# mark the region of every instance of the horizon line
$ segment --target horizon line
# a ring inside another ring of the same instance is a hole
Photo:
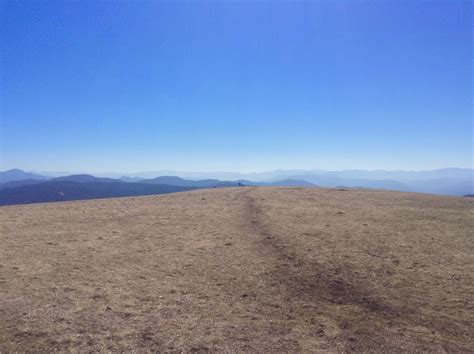
[[[144,170],[131,172],[121,171],[110,171],[72,170],[67,171],[34,169],[25,169],[17,167],[1,170],[0,172],[5,172],[13,170],[20,170],[31,173],[48,173],[55,174],[53,173],[90,174],[121,174],[128,175],[150,173],[161,173],[165,172],[184,173],[198,173],[203,174],[207,173],[212,174],[258,174],[274,172],[304,171],[313,172],[319,171],[320,172],[344,172],[353,171],[376,172],[429,172],[443,170],[448,170],[452,169],[457,170],[474,170],[474,167],[454,167],[445,167],[429,169],[384,169],[380,168],[376,169],[352,168],[340,169],[308,168],[280,168],[256,171],[207,170],[204,171],[190,170],[159,169],[155,170]]]

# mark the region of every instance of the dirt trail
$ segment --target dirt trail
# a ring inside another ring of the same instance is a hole
[[[363,342],[365,347],[370,341],[370,345],[382,349],[389,344],[385,333],[381,333],[379,326],[372,327],[371,333],[359,333],[357,340],[347,319],[339,320],[337,315],[331,317],[332,305],[361,307],[367,315],[363,320],[368,327],[371,316],[375,318],[375,322],[386,321],[386,319],[394,319],[409,313],[404,309],[395,309],[372,296],[361,284],[352,284],[350,276],[347,280],[340,270],[331,270],[316,261],[309,261],[290,244],[282,242],[265,220],[265,214],[249,191],[245,194],[248,225],[249,231],[256,236],[255,249],[259,251],[261,257],[268,260],[271,265],[265,280],[273,286],[278,294],[283,295],[280,301],[280,306],[289,318],[298,318],[299,332],[303,333],[302,338],[311,338],[316,335],[322,343],[321,349],[331,348],[344,349],[357,349],[357,342]],[[325,316],[316,319],[313,315],[313,310],[326,312]],[[362,320],[354,316],[355,323]]]
[[[377,298],[359,282],[350,269],[331,269],[316,261],[308,260],[290,244],[279,238],[265,219],[265,214],[250,189],[241,195],[246,201],[247,223],[244,232],[255,236],[255,250],[259,250],[259,257],[268,261],[268,269],[265,280],[274,290],[275,294],[279,294],[278,306],[288,319],[297,319],[294,324],[289,323],[292,329],[302,334],[298,344],[310,338],[310,343],[304,343],[303,348],[310,350],[319,349],[362,350],[368,347],[382,350],[393,349],[394,345],[385,328],[395,324],[403,326],[415,317],[413,309],[397,308]],[[314,337],[320,341],[315,349]],[[315,317],[313,311],[320,315]],[[361,324],[365,327],[362,332]]]
[[[292,313],[306,332],[299,342],[317,334],[323,343],[322,349],[327,348],[327,342],[331,348],[347,350],[369,350],[374,347],[380,350],[391,350],[395,348],[405,350],[432,349],[454,351],[462,351],[468,349],[453,339],[441,340],[442,336],[456,335],[458,340],[465,339],[472,343],[471,331],[474,327],[468,320],[457,319],[438,313],[422,313],[416,303],[411,303],[409,298],[402,301],[393,301],[359,274],[364,268],[357,269],[337,262],[323,262],[313,257],[308,257],[308,252],[301,252],[306,246],[298,236],[279,232],[277,218],[268,218],[258,201],[258,193],[247,191],[244,197],[247,201],[246,209],[254,234],[258,235],[255,249],[261,250],[262,256],[272,260],[274,271],[268,274],[269,281],[280,285],[278,292],[285,295],[282,305],[287,313]],[[391,263],[399,264],[398,258],[380,251],[378,258],[388,258]],[[472,293],[472,277],[463,277],[470,289],[467,294]],[[473,310],[472,302],[465,301],[466,310]],[[318,220],[311,219],[311,224],[324,224],[324,219]],[[312,242],[311,247],[318,248],[318,243]],[[315,317],[311,310],[316,310],[319,316]],[[468,265],[472,268],[472,253]],[[336,215],[345,214],[339,211]],[[319,208],[313,204],[312,208]]]
[[[0,208],[0,351],[99,350],[220,351],[420,351],[473,351],[474,314],[473,297],[474,251],[473,229],[474,203],[468,199],[375,191],[344,191],[317,189],[244,187],[197,191],[164,196],[115,199]]]

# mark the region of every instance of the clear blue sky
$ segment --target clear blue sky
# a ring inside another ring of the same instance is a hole
[[[248,1],[15,1],[1,0],[1,100],[1,170],[16,167],[33,170],[59,170],[101,172],[171,169],[189,171],[259,171],[278,168],[371,169],[428,169],[444,167],[472,167],[473,149],[472,1]]]

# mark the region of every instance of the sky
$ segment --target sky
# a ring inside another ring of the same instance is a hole
[[[0,5],[1,63],[1,87],[0,170],[15,168],[45,171],[127,172],[153,170],[253,172],[275,169],[400,169],[417,170],[473,166],[473,11],[472,1],[278,1],[252,0],[216,1],[89,1],[21,1],[1,0]]]

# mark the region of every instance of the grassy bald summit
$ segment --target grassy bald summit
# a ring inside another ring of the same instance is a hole
[[[167,195],[16,206],[1,209],[0,218],[0,351],[199,351],[307,352],[318,351],[431,351],[472,352],[474,327],[472,295],[474,288],[474,237],[474,200],[470,198],[435,196],[396,192],[299,188],[245,187],[240,188],[207,189]]]

